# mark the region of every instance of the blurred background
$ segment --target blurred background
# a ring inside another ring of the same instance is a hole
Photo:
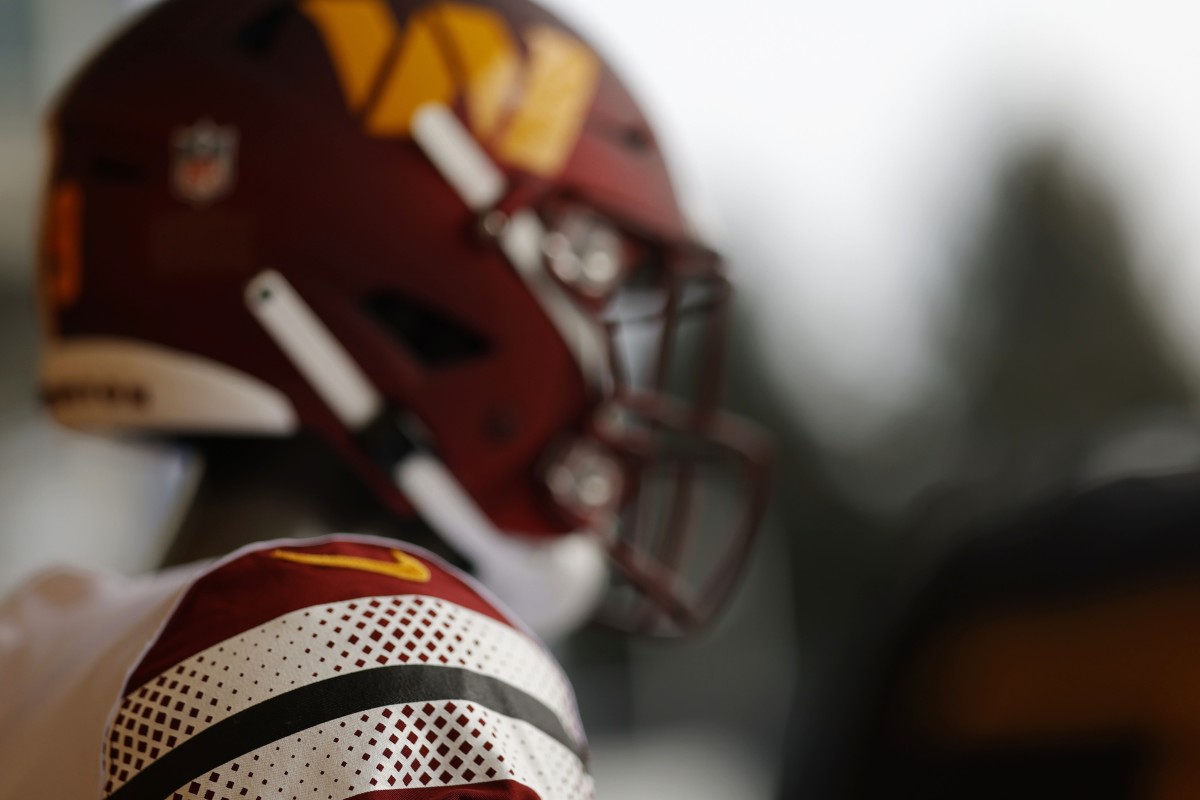
[[[846,670],[850,644],[883,623],[873,615],[888,587],[919,574],[938,536],[1030,500],[1113,476],[1174,471],[1200,463],[1200,438],[1192,424],[1200,361],[1200,236],[1200,105],[1194,99],[1200,59],[1194,40],[1198,13],[1187,3],[1006,0],[817,3],[809,0],[744,0],[740,3],[546,0],[588,34],[641,92],[698,222],[730,260],[741,294],[728,386],[731,406],[768,424],[780,442],[777,490],[759,549],[733,609],[709,636],[691,643],[657,646],[590,631],[563,647],[593,739],[602,797],[768,798],[778,796],[783,774],[800,770],[823,736],[824,704]],[[38,567],[63,558],[132,572],[154,566],[197,469],[185,453],[79,437],[50,427],[34,401],[36,321],[32,296],[32,246],[43,153],[40,118],[60,83],[136,4],[117,0],[0,0],[0,593]]]

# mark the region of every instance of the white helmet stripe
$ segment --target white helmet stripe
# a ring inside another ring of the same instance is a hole
[[[611,390],[612,378],[609,368],[607,342],[603,330],[577,307],[565,290],[542,266],[542,246],[547,234],[540,219],[529,209],[520,209],[513,212],[499,236],[500,247],[538,301],[570,350],[589,385],[605,394]],[[477,213],[487,212],[500,202],[506,189],[504,175],[450,108],[440,103],[433,103],[420,107],[413,116],[412,129],[414,140],[467,206]]]
[[[422,106],[413,114],[411,129],[413,138],[440,173],[451,185],[472,211],[483,212],[492,208],[501,200],[506,187],[504,176],[450,109],[444,105],[435,103]]]
[[[272,338],[344,424],[352,430],[357,430],[373,419],[383,406],[381,397],[359,366],[286,279],[277,272],[268,269],[250,281],[245,291],[247,305]]]

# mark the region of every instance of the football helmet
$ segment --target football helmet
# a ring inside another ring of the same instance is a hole
[[[697,241],[683,217],[656,136],[626,88],[597,52],[563,22],[526,0],[169,0],[151,9],[99,53],[64,92],[50,119],[54,150],[46,194],[40,280],[47,340],[40,375],[43,398],[58,421],[77,428],[177,434],[318,435],[399,515],[419,514],[535,627],[561,631],[592,612],[609,562],[617,567],[606,616],[624,626],[665,633],[689,630],[711,617],[734,583],[764,507],[768,445],[756,428],[719,410],[720,360],[731,290],[718,255]]]

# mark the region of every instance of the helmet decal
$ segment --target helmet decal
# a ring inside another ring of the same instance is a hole
[[[530,58],[527,68],[526,94],[499,145],[500,161],[539,175],[549,175],[557,172],[569,156],[578,137],[598,79],[599,65],[593,53],[578,41],[550,26],[537,26],[527,33]]]
[[[523,33],[527,52],[523,53],[504,19],[495,12],[474,5],[444,2],[433,4],[411,16],[401,32],[384,0],[307,0],[302,9],[320,31],[336,71],[350,112],[358,116],[368,134],[379,137],[405,137],[410,134],[412,117],[419,108],[430,103],[450,105],[461,99],[472,134],[495,150],[501,163],[545,178],[560,173],[576,144],[596,92],[600,74],[600,60],[586,45],[558,28],[539,23]]]
[[[235,185],[238,138],[237,129],[232,126],[215,124],[212,120],[204,119],[193,125],[176,129],[171,138],[171,183],[174,194],[180,199],[194,206],[205,206],[229,194]]]
[[[397,35],[397,28],[392,14],[386,3],[381,0],[348,0],[344,2],[331,2],[327,0],[310,0],[302,4],[303,11],[318,27],[336,67],[346,101],[351,110],[359,113],[371,98],[372,88]]]

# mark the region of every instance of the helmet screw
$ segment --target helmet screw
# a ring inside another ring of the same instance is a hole
[[[493,239],[498,239],[502,235],[508,224],[509,220],[508,215],[504,212],[498,209],[494,209],[485,214],[480,221],[480,230],[484,236]]]
[[[593,442],[577,440],[560,452],[545,474],[548,487],[553,497],[560,506],[583,518],[592,518],[612,512],[619,502],[622,489],[622,474],[620,466],[610,453]]]

